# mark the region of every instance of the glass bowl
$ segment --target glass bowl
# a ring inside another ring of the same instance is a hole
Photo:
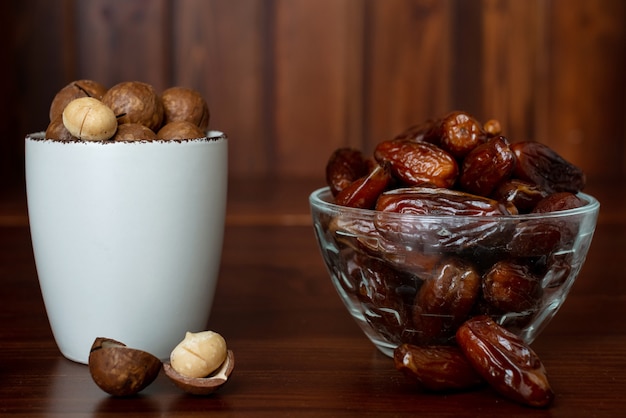
[[[314,191],[309,198],[315,234],[325,263],[333,284],[346,307],[366,335],[380,351],[391,357],[395,347],[402,343],[425,345],[453,344],[456,330],[468,317],[486,314],[530,344],[546,326],[560,308],[582,267],[592,240],[600,205],[594,197],[581,193],[577,195],[589,203],[582,207],[550,213],[483,217],[473,216],[435,216],[411,215],[345,207],[334,204],[330,189],[326,187]]]

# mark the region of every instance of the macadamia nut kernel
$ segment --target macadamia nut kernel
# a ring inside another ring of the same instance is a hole
[[[183,341],[178,344],[173,350],[170,357],[170,362],[173,369],[180,374],[186,376],[199,378],[207,376],[217,369],[225,361],[227,354],[227,347],[224,338],[218,333],[211,331],[204,331],[196,333],[187,332]]]
[[[115,133],[117,129],[117,120],[115,115],[111,109],[100,101],[94,98],[88,97],[83,97],[71,101],[65,108],[62,115],[63,123],[67,129],[74,137],[85,140],[94,141],[106,140],[112,137]]]

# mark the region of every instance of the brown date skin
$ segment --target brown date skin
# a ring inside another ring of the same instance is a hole
[[[491,246],[504,245],[507,241],[510,227],[494,220],[484,217],[518,214],[513,204],[502,204],[494,200],[460,191],[440,188],[412,187],[391,190],[384,193],[379,197],[375,208],[379,211],[418,215],[467,216],[463,221],[448,225],[443,236],[440,224],[429,222],[398,222],[392,219],[380,218],[375,221],[377,230],[385,237],[394,240],[400,240],[406,244],[428,246],[432,249],[458,251],[478,246]]]
[[[558,249],[560,245],[570,243],[578,235],[578,226],[559,219],[553,219],[548,217],[544,219],[535,219],[522,222],[517,225],[508,247],[512,255],[523,257],[547,255],[552,253]],[[581,207],[589,203],[570,192],[558,192],[546,196],[537,203],[531,212],[537,214],[545,214]]]
[[[376,166],[367,176],[356,180],[339,192],[335,198],[335,203],[339,205],[364,209],[369,209],[373,208],[380,194],[384,192],[392,180],[388,164]]]
[[[479,145],[469,152],[463,160],[459,182],[461,188],[470,193],[482,196],[489,196],[498,185],[509,179],[513,171],[515,164],[515,155],[509,146],[508,140],[501,136],[490,139],[488,142]]]
[[[539,201],[532,210],[532,213],[547,213],[572,209],[585,206],[588,202],[574,194],[569,192],[561,192],[552,194]]]
[[[482,287],[482,294],[486,303],[498,313],[504,313],[513,312],[520,313],[533,310],[537,307],[541,299],[542,289],[538,278],[532,275],[527,266],[508,260],[502,260],[493,265],[483,276]]]
[[[416,280],[410,275],[397,270],[380,260],[369,257],[356,255],[354,262],[354,268],[351,273],[356,285],[356,294],[361,301],[369,303],[378,308],[384,308],[399,312],[404,309],[404,305],[414,297],[416,292]],[[401,325],[405,325],[404,320]]]
[[[568,223],[564,220],[546,218],[529,220],[522,222],[517,225],[508,247],[512,255],[522,257],[549,255],[557,250],[561,244],[567,244],[575,238],[578,232],[578,226]],[[561,192],[552,194],[539,201],[531,213],[541,214],[555,212],[580,207],[586,205],[586,201],[569,192]]]
[[[409,305],[415,295],[418,281],[411,275],[397,270],[380,260],[370,257],[356,255],[354,264],[350,272],[351,277],[355,284],[356,295],[362,304],[365,311],[366,320],[380,333],[390,340],[400,344],[402,338],[407,338],[405,329],[410,328]]]
[[[486,216],[496,216],[518,214],[514,205],[508,203],[502,204],[492,199],[459,191],[442,188],[422,187],[398,188],[384,193],[377,199],[376,210],[407,214],[426,215]]]
[[[487,140],[487,134],[480,123],[474,117],[467,113],[462,111],[453,111],[441,119],[437,128],[432,130],[424,135],[424,141],[432,142],[451,154],[454,157],[459,160],[466,156],[470,151]]]
[[[516,225],[515,229],[507,245],[507,249],[512,256],[517,257],[528,257],[543,256],[556,251],[562,240],[562,232],[560,226],[542,219],[534,219],[525,221]]]
[[[394,351],[394,364],[397,369],[425,389],[433,391],[453,391],[470,389],[484,384],[484,380],[472,367],[458,347],[452,346],[419,346],[405,343],[397,347]]]
[[[522,404],[535,407],[548,407],[554,399],[554,394],[550,386],[544,366],[537,354],[523,340],[496,323],[490,317],[482,315],[471,318],[458,328],[456,335],[456,341],[461,350],[477,372],[499,393],[509,399]]]
[[[439,344],[449,343],[457,329],[468,317],[477,298],[480,288],[481,278],[472,264],[460,258],[451,257],[442,261],[433,271],[431,277],[427,278],[416,295],[413,311],[413,325],[419,336],[420,345]]]
[[[511,147],[516,156],[516,162],[514,172],[514,177],[531,182],[537,185],[550,193],[566,191],[567,192],[577,193],[584,188],[586,181],[583,171],[563,158],[548,146],[534,141],[526,141],[512,144]]]
[[[500,122],[498,120],[494,119],[490,119],[483,124],[483,129],[486,133],[488,138],[489,137],[495,137],[501,135],[502,131]]]
[[[447,188],[453,186],[457,179],[459,169],[456,161],[451,155],[435,145],[427,142],[415,141],[408,139],[392,139],[378,144],[374,152],[374,157],[380,164],[389,163],[393,176],[406,185],[418,185],[431,184],[437,187]]]
[[[515,179],[511,179],[499,185],[496,189],[490,196],[493,199],[503,202],[510,202],[514,204],[518,210],[520,214],[525,214],[531,212],[540,200],[550,195],[544,190],[532,183],[526,181]]]
[[[368,171],[368,165],[366,159],[360,150],[349,148],[339,148],[332,153],[326,165],[326,182],[330,189],[333,196],[335,196],[342,190],[358,179],[367,175]]]
[[[408,128],[404,131],[397,135],[394,139],[409,139],[415,141],[421,141],[428,140],[430,136],[435,135],[435,130],[439,130],[439,127],[441,123],[441,119],[429,119],[422,123],[414,125]]]
[[[375,227],[374,222],[368,219],[356,219],[352,218],[346,219],[340,216],[334,216],[329,219],[327,227],[329,233],[337,242],[343,248],[350,248],[360,252],[365,251],[368,246],[368,241],[377,242],[379,235]]]
[[[562,253],[560,254],[552,254],[547,260],[546,270],[542,279],[542,285],[547,289],[554,288],[558,288],[563,285],[568,278],[572,270],[572,264],[573,266],[572,257],[573,257],[571,253]]]
[[[561,192],[550,195],[539,201],[531,213],[539,214],[546,213],[544,214],[578,208],[586,205],[588,202],[570,192]],[[556,220],[546,219],[546,223],[548,223],[559,229],[561,234],[561,243],[567,244],[568,243],[575,239],[579,229],[578,225],[574,223],[569,223],[564,220]]]

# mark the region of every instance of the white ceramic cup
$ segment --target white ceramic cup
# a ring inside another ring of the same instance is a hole
[[[224,134],[212,130],[205,139],[182,141],[124,142],[65,142],[45,140],[43,133],[28,135],[25,140],[26,176],[28,210],[34,255],[42,294],[51,328],[60,351],[70,360],[87,363],[91,346],[96,337],[112,338],[134,348],[145,350],[162,359],[168,358],[172,349],[183,339],[186,331],[197,332],[207,327],[220,265],[226,205],[228,141]]]

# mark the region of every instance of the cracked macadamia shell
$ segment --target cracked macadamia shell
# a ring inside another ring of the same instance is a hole
[[[61,115],[66,106],[75,99],[83,97],[92,97],[101,100],[107,90],[107,87],[93,80],[84,79],[73,81],[65,86],[57,92],[51,103],[49,113],[49,118],[51,122]]]
[[[95,383],[104,391],[112,395],[121,397],[134,395],[144,389],[156,379],[162,366],[161,361],[153,355],[141,350],[130,348],[119,342],[111,339],[98,337],[94,342],[91,349],[88,362],[90,374]]]
[[[163,369],[166,375],[175,386],[188,393],[194,395],[204,396],[209,395],[217,390],[225,384],[228,380],[233,371],[235,364],[234,354],[232,350],[228,350],[226,358],[218,370],[217,370],[209,376],[200,378],[196,378],[185,376],[179,373],[171,367],[171,363],[163,363]]]

